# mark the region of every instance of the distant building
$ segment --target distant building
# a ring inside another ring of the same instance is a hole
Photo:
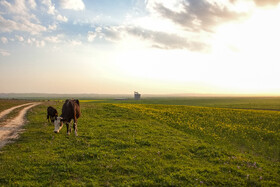
[[[140,100],[141,96],[142,95],[137,92],[134,92],[134,99],[136,100]]]

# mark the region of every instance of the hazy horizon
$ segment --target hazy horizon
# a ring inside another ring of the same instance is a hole
[[[96,0],[0,0],[0,93],[55,93],[60,94],[71,93],[118,94],[131,93],[135,90],[141,93],[156,94],[187,94],[234,95],[280,96],[280,68],[279,59],[280,27],[278,23],[280,15],[280,0],[224,0],[172,0],[168,1],[154,0],[124,0],[116,1],[104,0],[100,1]]]
[[[97,98],[106,97],[115,98],[120,97],[125,97],[134,98],[134,93],[117,93],[119,94],[108,93],[104,94],[100,93],[14,93],[10,92],[12,93],[0,93],[0,98],[11,98],[32,97],[44,97],[48,98],[55,97],[77,97],[86,98],[84,97],[92,98],[96,97]],[[141,98],[158,97],[163,97],[182,98],[195,97],[199,98],[208,97],[229,97],[227,98],[234,97],[245,97],[249,98],[258,97],[264,97],[262,98],[269,97],[280,97],[280,95],[275,94],[275,95],[248,94],[211,94],[203,93],[205,94],[197,93],[179,93],[165,94],[145,93],[139,93],[141,94]]]

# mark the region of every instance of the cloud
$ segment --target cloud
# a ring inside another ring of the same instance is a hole
[[[48,9],[47,13],[53,15],[55,15],[55,6],[54,5],[50,5],[48,8]]]
[[[15,36],[18,41],[23,42],[24,40],[25,39],[21,36],[17,35]]]
[[[30,12],[31,9],[35,9],[37,5],[35,1],[33,0],[16,0],[12,2],[6,1],[7,0],[4,0],[0,1],[0,10],[4,10],[0,15],[0,32],[6,32],[21,31],[28,32],[33,35],[38,34],[47,30],[44,26],[40,24],[40,22],[36,16]]]
[[[193,51],[207,51],[209,47],[207,44],[199,42],[199,41],[190,40],[185,37],[172,33],[168,33],[159,31],[154,31],[146,29],[141,28],[136,26],[118,26],[120,27],[114,26],[116,27],[105,27],[101,29],[99,26],[95,31],[89,31],[88,34],[88,41],[94,41],[95,37],[103,38],[108,41],[114,42],[118,42],[126,38],[128,37],[126,36],[131,36],[138,39],[142,41],[147,41],[149,42],[151,47],[165,49],[187,49]]]
[[[3,56],[10,56],[11,55],[7,50],[1,49],[0,50],[0,54]]]
[[[61,34],[57,34],[59,35],[45,37],[44,39],[46,42],[55,43],[60,43],[64,40],[62,39],[65,39],[65,35]]]
[[[76,11],[80,10],[84,10],[85,8],[85,6],[82,0],[60,0],[60,6],[64,9],[76,10]]]
[[[153,31],[135,27],[129,27],[124,30],[129,34],[132,35],[141,39],[150,41],[152,43],[152,47],[160,48],[165,49],[187,49],[193,51],[203,51],[207,50],[208,46],[205,44],[198,41],[193,41],[186,39],[186,38],[173,33],[164,33],[166,32]]]
[[[31,45],[35,45],[36,47],[40,48],[44,47],[46,43],[45,42],[44,40],[39,40],[35,38],[28,38],[27,41],[27,43]]]
[[[7,44],[8,43],[8,39],[5,37],[1,37],[1,41],[3,44]]]
[[[45,37],[45,39],[47,42],[54,43],[60,43],[61,41],[60,42],[59,36],[48,36],[50,37]]]
[[[56,19],[59,21],[63,22],[67,22],[68,20],[68,18],[59,14],[60,15],[57,15]]]
[[[34,38],[28,38],[27,41],[28,44],[34,44],[32,43],[36,41],[36,39]]]
[[[126,33],[126,28],[120,27],[112,26],[110,27],[106,27],[102,28],[102,30],[99,28],[98,30],[107,41],[118,41],[122,39],[122,33],[123,35],[125,31]]]
[[[47,13],[51,15],[55,15],[56,9],[55,10],[55,5],[53,4],[51,0],[42,0],[42,4],[46,6],[47,8]]]
[[[71,46],[78,46],[82,45],[82,42],[78,40],[70,40],[69,42]]]
[[[89,42],[93,42],[94,41],[96,37],[102,38],[104,35],[102,32],[102,27],[98,27],[94,30],[96,31],[88,31],[88,33],[87,38]]]
[[[108,41],[112,41],[113,42],[121,40],[121,34],[123,31],[122,27],[120,26],[110,26],[112,27],[107,27],[101,28],[103,27],[98,27],[94,30],[96,31],[88,31],[88,41],[91,42],[95,40],[95,38],[103,38]]]
[[[30,9],[35,9],[37,5],[35,1],[36,0],[28,0],[29,6],[32,8]]]
[[[9,2],[5,0],[2,0],[0,3],[1,6],[5,8],[6,12],[16,14],[27,15],[27,10],[28,10],[25,4],[25,1],[21,0],[15,0],[14,3],[15,4],[12,4]]]
[[[147,6],[147,7],[151,12],[156,14],[165,19],[171,20],[173,22],[181,26],[185,29],[191,31],[200,31],[213,32],[213,29],[223,23],[238,20],[244,17],[247,14],[235,12],[231,10],[224,4],[216,3],[212,1],[200,0],[185,0],[175,1],[176,3],[171,4],[163,3],[157,0],[149,0]]]
[[[245,10],[240,10],[236,8],[236,4],[239,3],[234,0],[219,1],[215,0],[174,0],[170,1],[154,0],[145,0],[146,4],[147,16],[139,19],[131,19],[131,21],[119,26],[104,27],[98,30],[88,32],[88,41],[93,41],[97,38],[102,38],[108,41],[116,42],[127,39],[129,36],[149,43],[152,47],[164,49],[186,49],[192,51],[199,51],[203,52],[211,50],[211,37],[215,35],[216,28],[223,24],[230,22],[239,21],[248,16]]]
[[[55,24],[51,24],[53,25],[49,25],[48,28],[49,30],[53,30],[52,31],[57,29],[57,25]]]
[[[89,42],[93,42],[97,36],[99,34],[97,32],[93,31],[88,31],[88,33],[87,38]]]
[[[254,0],[255,4],[259,6],[266,6],[270,5],[271,6],[275,6],[279,4],[280,2],[280,0]]]
[[[5,32],[22,31],[27,32],[33,35],[38,34],[42,32],[47,30],[46,27],[43,26],[39,24],[33,23],[29,20],[23,17],[17,17],[16,19],[17,21],[6,19],[0,15],[0,32]]]
[[[0,15],[0,32],[12,32],[13,30],[17,30],[18,26],[18,25],[15,21],[6,19],[4,18]]]
[[[39,41],[36,41],[36,47],[39,47],[40,48],[45,46],[45,41],[43,40]]]
[[[3,1],[0,1],[0,9],[4,9],[4,14],[13,15],[12,17],[14,18],[16,17],[20,17],[34,21],[38,23],[39,22],[35,14],[30,13],[30,9],[34,9],[37,6],[35,1],[33,0],[26,0],[28,1],[20,0],[15,0],[13,4],[5,0],[1,0]]]

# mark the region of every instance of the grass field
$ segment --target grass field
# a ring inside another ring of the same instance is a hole
[[[25,127],[26,129],[18,141],[3,148],[0,154],[0,186],[7,186],[15,185],[24,186],[83,186],[87,185],[92,186],[195,186],[199,185],[222,186],[280,186],[280,111],[268,111],[278,109],[279,99],[259,100],[251,99],[231,100],[224,100],[184,99],[166,99],[135,101],[116,101],[110,100],[81,102],[82,116],[78,121],[78,129],[79,137],[75,137],[73,133],[67,137],[65,126],[60,134],[53,134],[53,125],[48,125],[46,119],[46,108],[51,104],[61,112],[62,102],[45,103],[32,109],[28,114],[28,123]],[[261,109],[261,108],[270,110],[260,110],[230,109],[233,108],[248,108]],[[181,106],[183,105],[200,105],[198,106]]]
[[[280,110],[280,97],[250,97],[252,98],[244,97],[234,97],[230,98],[226,97],[191,97],[189,98],[146,98],[139,100],[128,99],[126,100],[112,100],[114,99],[108,100],[87,100],[88,102],[103,103],[120,103],[125,104],[123,103],[138,104],[153,104],[174,105],[178,105],[199,106],[210,107],[227,108],[246,109],[269,110]]]

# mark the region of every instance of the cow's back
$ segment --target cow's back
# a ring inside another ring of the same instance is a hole
[[[47,111],[48,115],[54,116],[57,115],[57,110],[54,108],[50,106],[47,108]]]
[[[62,113],[61,117],[64,117],[62,118],[69,122],[73,119],[74,119],[74,114],[76,114],[76,118],[79,118],[81,114],[80,110],[79,101],[77,100],[66,100],[64,104],[62,109]]]

